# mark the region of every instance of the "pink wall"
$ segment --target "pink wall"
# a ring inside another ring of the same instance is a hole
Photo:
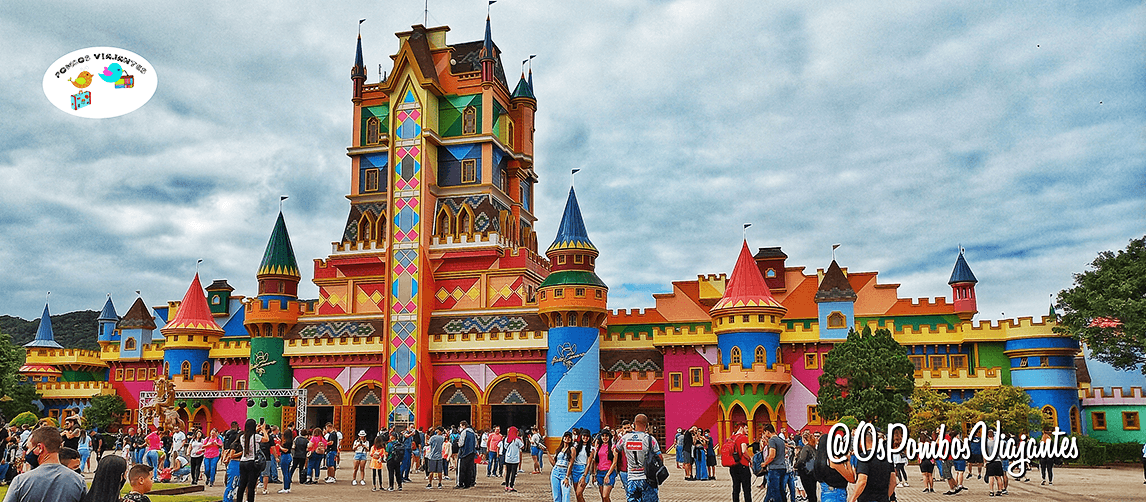
[[[666,349],[664,356],[665,388],[666,436],[670,442],[677,428],[686,429],[694,425],[711,430],[717,438],[715,425],[719,421],[721,414],[717,393],[709,383],[709,361],[694,348],[673,347]],[[702,367],[703,385],[695,387],[689,385],[689,370],[693,367]],[[669,391],[669,372],[682,372],[682,391]],[[715,348],[710,355],[715,357]]]

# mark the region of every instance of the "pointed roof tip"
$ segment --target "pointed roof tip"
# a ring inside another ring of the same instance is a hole
[[[357,39],[355,61],[351,74],[352,78],[360,77],[365,78],[366,76],[366,70],[364,66],[364,60],[363,56],[361,35],[359,32]]]
[[[971,270],[964,257],[964,251],[961,249],[959,254],[948,284],[950,285],[958,283],[976,283],[978,282]]]
[[[129,309],[116,326],[121,329],[138,329],[153,330],[157,327],[154,321],[154,317],[150,314],[149,310],[144,303],[141,297],[137,297]]]
[[[856,301],[858,297],[836,260],[833,259],[823,278],[815,296],[816,302],[839,301]]]
[[[565,208],[556,238],[548,249],[547,253],[554,251],[566,249],[577,249],[597,251],[596,247],[589,240],[573,187],[571,187]]]
[[[713,311],[726,308],[739,307],[760,307],[767,306],[778,307],[786,310],[772,295],[745,240],[743,244],[732,274],[728,281],[725,291],[721,299],[712,307]]]
[[[103,321],[107,320],[114,321],[118,321],[119,319],[114,307],[111,296],[109,294],[104,306],[101,311],[96,321]]]
[[[526,98],[535,99],[532,90],[532,86],[527,82],[523,72],[523,74],[516,87],[511,95],[511,98]]]
[[[224,330],[215,322],[213,314],[210,312],[198,272],[196,273],[175,315],[161,331],[165,333],[178,329],[192,329],[222,332]]]
[[[489,14],[487,12],[487,16],[483,44],[482,55],[482,59],[494,59],[494,48],[492,40],[491,23]]]
[[[32,341],[24,345],[24,347],[55,348],[61,349],[63,348],[59,343],[54,340],[54,333],[52,328],[50,312],[48,304],[46,303],[42,314],[36,336]]]
[[[280,210],[257,274],[258,276],[267,275],[280,275],[301,278],[300,272],[287,229],[283,214]]]

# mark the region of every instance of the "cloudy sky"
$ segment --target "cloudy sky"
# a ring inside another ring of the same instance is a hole
[[[578,167],[577,190],[591,238],[602,252],[597,271],[611,287],[611,308],[652,307],[651,293],[670,290],[669,281],[731,271],[746,221],[750,246],[783,246],[791,265],[825,269],[837,242],[839,263],[852,270],[879,270],[882,283],[901,283],[901,297],[949,296],[948,279],[960,244],[978,278],[979,319],[1045,314],[1050,298],[1102,250],[1123,248],[1146,230],[1146,8],[1139,2],[1008,2],[604,1],[550,2],[503,0],[493,6],[493,33],[511,80],[521,59],[536,53],[538,229],[542,244],[553,239],[572,169]],[[200,258],[204,282],[224,277],[242,294],[254,294],[254,275],[275,218],[279,194],[290,195],[284,211],[304,276],[303,296],[316,297],[309,260],[327,256],[349,210],[350,74],[358,19],[365,18],[363,41],[371,83],[398,47],[394,34],[422,21],[423,1],[255,2],[94,2],[8,1],[0,9],[0,90],[0,314],[37,318],[49,289],[53,312],[100,308],[109,292],[123,314],[139,289],[151,306],[181,298]],[[145,107],[123,117],[98,120],[75,118],[50,105],[40,83],[51,62],[74,50],[95,46],[126,48],[150,60],[160,78],[157,93]],[[430,0],[429,25],[450,25],[450,43],[481,39],[485,0]]]

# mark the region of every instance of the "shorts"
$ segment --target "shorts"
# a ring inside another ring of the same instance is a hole
[[[954,470],[957,472],[962,472],[966,470],[967,465],[967,461],[963,460],[954,460]]]
[[[986,464],[986,474],[988,477],[993,476],[1003,476],[1004,470],[1001,462],[997,460],[995,461],[991,461]]]
[[[364,461],[368,459],[367,454],[364,452],[356,452],[354,456],[353,460],[358,461]]]
[[[422,452],[421,448],[412,448],[411,450],[411,454],[412,458],[421,458],[422,456]]]
[[[327,467],[333,467],[336,465],[338,458],[338,451],[328,451],[326,454],[326,463]]]
[[[540,447],[534,446],[532,447],[531,448],[531,455],[535,457],[540,457],[541,455],[542,450]]]
[[[972,464],[979,464],[983,463],[984,459],[981,453],[971,453],[969,461]]]
[[[279,465],[272,459],[267,460],[266,465],[261,474],[262,477],[266,477],[271,478],[275,477],[279,467]]]
[[[934,469],[934,462],[930,459],[922,459],[919,465],[920,472],[924,474],[929,474],[933,473]]]
[[[682,462],[687,464],[691,464],[693,462],[691,448],[683,448]]]
[[[426,462],[426,468],[428,473],[446,472],[444,459],[427,459]]]
[[[617,475],[617,471],[613,470],[611,475],[609,475],[606,481],[606,475],[610,472],[606,470],[598,470],[596,476],[596,482],[598,486],[614,486]]]
[[[941,480],[948,480],[953,479],[954,461],[949,459],[941,460],[942,464],[940,470]]]

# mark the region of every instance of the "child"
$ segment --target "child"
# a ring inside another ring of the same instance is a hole
[[[122,502],[150,502],[150,499],[145,494],[151,491],[153,483],[151,472],[151,468],[145,464],[136,464],[129,470],[128,479],[131,487],[131,491],[123,497]]]
[[[369,452],[369,456],[370,466],[372,470],[372,480],[373,486],[372,491],[377,491],[380,487],[384,487],[383,476],[384,469],[386,468],[386,461],[385,440],[382,434],[378,434]]]

